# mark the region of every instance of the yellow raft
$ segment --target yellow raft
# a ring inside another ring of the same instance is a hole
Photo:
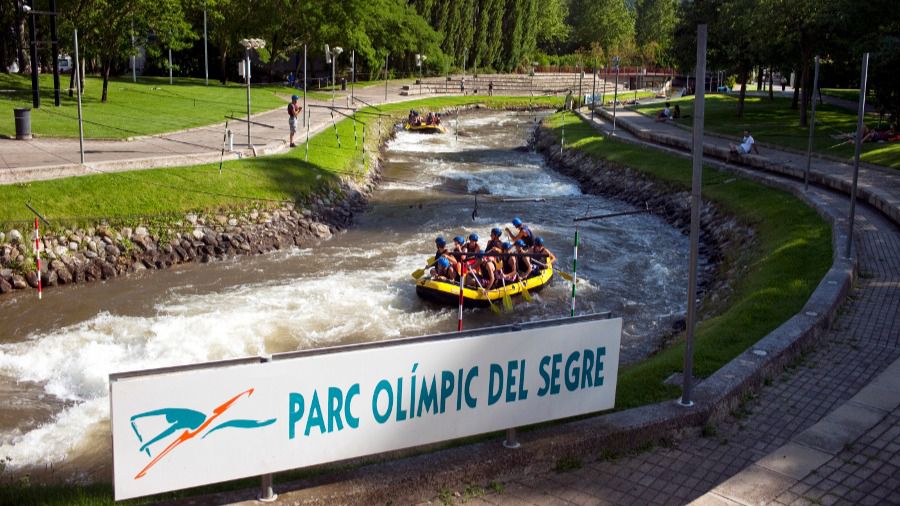
[[[478,287],[472,288],[468,286],[464,287],[463,292],[464,307],[486,307],[494,303],[501,303],[504,293],[514,296],[524,291],[523,284],[529,292],[538,291],[548,284],[553,274],[552,264],[548,262],[547,267],[539,271],[534,275],[523,281],[512,283],[507,283],[506,287],[495,288],[484,292]],[[433,280],[426,276],[416,281],[416,293],[420,298],[441,304],[458,305],[459,301],[459,284]]]
[[[412,132],[431,134],[441,134],[446,133],[446,128],[442,125],[427,125],[423,124],[419,125],[413,125],[407,122],[404,126],[405,129]]]

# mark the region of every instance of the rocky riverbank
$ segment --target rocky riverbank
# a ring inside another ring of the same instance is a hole
[[[379,152],[369,153],[369,172],[360,180],[344,177],[339,186],[308,196],[304,202],[258,205],[239,210],[188,213],[182,216],[154,217],[123,224],[101,222],[89,226],[41,231],[41,268],[39,275],[35,264],[33,230],[22,227],[0,231],[0,295],[19,290],[38,288],[38,274],[43,288],[110,279],[149,269],[166,269],[176,265],[192,262],[207,262],[232,256],[261,254],[292,247],[303,247],[315,241],[328,239],[351,224],[355,213],[360,211],[377,185],[381,169]],[[393,134],[393,128],[380,128],[379,146]]]
[[[576,179],[585,193],[601,195],[627,202],[639,208],[645,208],[685,234],[689,234],[690,220],[690,192],[655,180],[633,169],[613,162],[592,157],[576,149],[567,148],[562,149],[554,134],[542,124],[535,132],[531,142],[532,147],[543,154],[549,165],[556,170]],[[731,291],[731,282],[737,278],[743,266],[737,261],[739,248],[748,248],[754,239],[753,229],[705,200],[701,208],[700,243],[700,252],[698,280],[701,314],[705,317],[715,313],[722,307]],[[662,337],[663,341],[684,329],[684,318],[678,318],[673,322],[671,332]]]

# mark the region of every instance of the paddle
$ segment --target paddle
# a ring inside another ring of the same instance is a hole
[[[511,299],[506,289],[504,273],[503,275],[502,269],[500,272],[500,276],[503,287],[503,292],[502,301],[504,308],[507,312],[512,311],[513,307]]]
[[[487,293],[487,290],[483,286],[480,281],[479,277],[474,273],[472,273],[475,280],[477,284],[481,289],[485,295],[490,305],[490,308],[493,313],[498,314],[501,312],[499,307],[494,305],[492,301]]]
[[[558,267],[554,267],[554,270],[559,273],[561,277],[567,281],[572,282],[574,278],[568,273],[562,270]],[[547,267],[547,265],[536,260],[532,259],[531,261],[543,267]]]
[[[520,280],[519,283],[521,283],[522,289],[522,295],[523,299],[527,302],[531,302],[534,300],[533,299],[528,290],[526,285],[525,280]]]
[[[435,263],[437,259],[436,258],[432,258],[432,259],[428,261],[426,267],[421,269],[418,269],[412,273],[411,274],[414,279],[417,280],[423,276],[424,274],[426,269],[430,267]]]

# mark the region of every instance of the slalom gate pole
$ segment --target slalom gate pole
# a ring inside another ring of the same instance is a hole
[[[336,124],[334,116],[334,110],[331,111],[331,116],[333,127],[337,142],[339,148],[342,148],[340,139],[337,128],[336,129]]]
[[[466,277],[466,269],[464,264],[460,261],[460,273],[459,296],[458,323],[458,331],[463,331],[463,312],[464,298],[463,294],[465,275]]]
[[[42,298],[42,290],[41,271],[40,248],[39,223],[38,217],[34,217],[34,221],[35,243],[35,253],[37,272],[37,283],[38,297],[40,301]]]
[[[573,268],[572,292],[571,297],[571,316],[574,317],[575,315],[576,288],[577,274],[578,241],[578,230],[576,226],[574,243]]]

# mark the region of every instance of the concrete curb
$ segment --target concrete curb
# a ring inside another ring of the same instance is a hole
[[[767,377],[774,376],[818,339],[835,319],[838,308],[849,290],[856,272],[855,259],[842,259],[839,253],[846,244],[846,237],[839,234],[840,221],[819,208],[820,213],[832,223],[835,261],[801,311],[700,383],[695,390],[695,407],[685,408],[672,400],[609,414],[556,424],[520,433],[521,447],[515,450],[504,450],[498,438],[474,444],[409,457],[413,453],[438,449],[440,445],[374,456],[379,463],[343,472],[330,472],[335,466],[322,466],[312,471],[329,471],[321,476],[279,485],[280,498],[293,504],[367,504],[390,501],[397,494],[429,501],[442,488],[459,489],[470,483],[483,483],[526,470],[551,470],[561,458],[596,458],[607,452],[619,452],[667,440],[678,431],[723,417],[733,410],[748,393],[758,388]],[[231,502],[253,500],[253,491],[241,491],[197,498],[189,502]],[[337,464],[362,465],[373,462],[371,457]]]

